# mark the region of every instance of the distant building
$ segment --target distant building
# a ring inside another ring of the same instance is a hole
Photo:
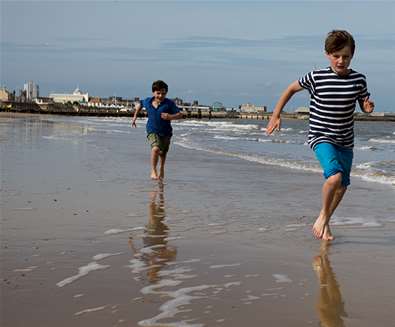
[[[185,102],[182,104],[178,104],[177,107],[184,111],[191,112],[209,112],[211,111],[211,107],[206,105],[198,105],[197,101],[191,104],[192,103],[185,103]]]
[[[80,88],[76,88],[73,93],[69,94],[61,93],[53,93],[49,94],[49,97],[52,98],[55,103],[65,103],[69,102],[74,103],[74,102],[83,103],[88,103],[89,101],[89,97],[88,93],[83,93],[78,89]]]
[[[11,99],[11,93],[5,88],[0,88],[0,101],[10,101]]]
[[[225,106],[220,102],[214,102],[212,106],[212,111],[215,112],[225,112],[226,110]]]
[[[28,81],[28,82],[24,84],[24,88],[23,89],[26,93],[26,99],[27,101],[31,101],[38,97],[39,97],[39,86],[32,81]]]
[[[253,104],[249,103],[244,104],[240,105],[240,112],[245,113],[262,113],[267,111],[267,110],[266,106],[257,106]]]
[[[177,106],[183,105],[183,100],[180,98],[177,97],[173,99],[173,100]]]
[[[49,104],[54,102],[52,98],[48,97],[38,97],[34,99],[34,102],[40,105],[45,104]]]
[[[295,113],[300,114],[309,114],[309,108],[307,107],[298,107],[295,111]]]

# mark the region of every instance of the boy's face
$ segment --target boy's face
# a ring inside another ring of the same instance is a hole
[[[154,99],[157,101],[162,102],[165,98],[167,93],[166,89],[160,89],[162,90],[157,90],[153,92]]]
[[[339,75],[346,75],[350,72],[348,68],[351,62],[353,56],[352,54],[351,47],[347,46],[340,50],[332,53],[326,53],[326,55],[330,63],[331,68]]]

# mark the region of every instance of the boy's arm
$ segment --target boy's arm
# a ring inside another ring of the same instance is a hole
[[[375,107],[374,102],[369,99],[369,96],[368,96],[363,99],[359,100],[359,104],[362,111],[366,113],[370,113],[373,112],[374,108]]]
[[[161,113],[161,118],[165,120],[174,120],[183,118],[183,116],[182,112],[180,112],[173,114],[165,113]]]
[[[281,126],[281,117],[280,115],[284,107],[294,94],[302,90],[303,89],[298,80],[292,82],[283,92],[278,101],[273,111],[273,113],[267,125],[266,130],[266,132],[269,136],[276,129],[280,130]]]
[[[179,108],[178,108],[174,102],[171,102],[170,111],[172,113],[161,113],[161,118],[165,120],[174,120],[183,118],[183,115]]]
[[[135,102],[134,105],[135,106],[134,115],[132,119],[132,124],[131,122],[132,127],[137,127],[136,122],[138,113],[139,113],[142,107],[141,102],[137,101],[139,102]]]

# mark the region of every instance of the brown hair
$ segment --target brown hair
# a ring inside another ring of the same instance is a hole
[[[152,85],[152,92],[159,91],[163,89],[165,89],[167,93],[168,91],[168,86],[165,82],[161,80],[156,80],[158,81],[154,81]]]
[[[355,48],[355,42],[353,36],[348,32],[344,30],[334,30],[330,32],[329,32],[326,38],[325,43],[325,49],[326,53],[330,54],[332,53],[340,50],[347,46],[349,46],[351,50],[352,55],[354,54]]]

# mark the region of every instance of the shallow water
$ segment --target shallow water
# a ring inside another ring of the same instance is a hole
[[[144,121],[139,121],[138,129],[130,129],[128,119],[21,115],[13,119],[0,118],[2,166],[2,269],[3,319],[6,326],[107,326],[111,325],[150,326],[239,326],[243,324],[259,325],[300,326],[323,324],[354,326],[389,325],[394,320],[387,308],[394,305],[393,260],[395,221],[395,191],[392,185],[375,180],[353,179],[353,184],[332,221],[337,239],[329,249],[321,249],[310,233],[311,224],[319,209],[322,178],[318,172],[298,166],[299,160],[309,167],[315,164],[310,150],[304,144],[303,121],[285,122],[283,134],[269,138],[263,134],[261,122],[221,122],[185,121],[174,124],[176,133],[168,160],[166,183],[160,185],[148,179],[149,148],[145,140]],[[392,148],[386,142],[381,161],[391,161]],[[240,135],[251,137],[253,133],[264,141],[239,140]],[[278,138],[287,141],[298,139],[300,143],[272,142]],[[187,124],[193,124],[199,129],[191,131]],[[365,142],[369,143],[373,135],[367,135]],[[275,162],[266,165],[267,158]]]

